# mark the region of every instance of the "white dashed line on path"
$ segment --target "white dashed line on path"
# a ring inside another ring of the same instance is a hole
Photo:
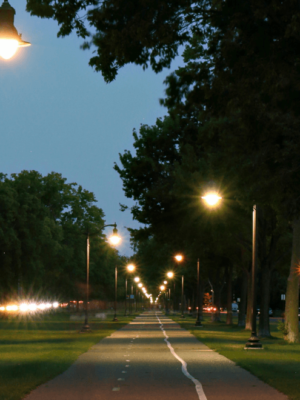
[[[181,358],[177,355],[170,343],[167,339],[169,338],[163,328],[163,325],[156,313],[156,316],[160,324],[160,328],[162,331],[165,337],[164,341],[166,342],[168,347],[169,347],[170,351],[175,358],[182,364],[182,371],[184,375],[188,378],[195,384],[195,388],[199,398],[199,400],[207,400],[207,398],[205,394],[201,383],[190,374],[187,369],[187,363]]]

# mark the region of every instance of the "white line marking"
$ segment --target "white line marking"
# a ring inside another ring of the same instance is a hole
[[[119,378],[116,380],[121,381],[125,381],[125,378]]]
[[[111,390],[114,391],[120,391],[120,388],[119,387],[115,387]]]
[[[164,341],[166,342],[168,347],[169,347],[170,351],[173,355],[182,365],[182,371],[185,376],[191,380],[195,384],[195,388],[199,398],[199,400],[207,400],[207,398],[205,394],[201,383],[190,374],[187,369],[187,363],[181,358],[177,355],[170,343],[167,339],[169,338],[163,328],[163,325],[156,313],[156,316],[160,324],[160,328],[162,331],[165,337]]]

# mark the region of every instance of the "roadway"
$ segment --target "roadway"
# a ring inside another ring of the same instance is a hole
[[[129,324],[93,346],[89,351],[81,355],[78,359],[67,371],[50,381],[42,385],[28,395],[25,400],[145,400],[200,400],[288,400],[288,398],[238,366],[228,359],[211,350],[179,325],[159,312],[152,311],[143,313]]]

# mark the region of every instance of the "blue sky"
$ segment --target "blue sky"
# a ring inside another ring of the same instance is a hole
[[[36,170],[44,175],[52,171],[59,172],[71,182],[76,182],[86,189],[95,193],[99,206],[104,210],[107,224],[117,222],[119,230],[124,236],[123,244],[120,248],[120,254],[131,255],[132,251],[129,247],[129,237],[125,227],[138,227],[137,223],[133,221],[129,212],[122,213],[119,209],[119,202],[132,206],[132,201],[124,197],[120,177],[113,169],[114,162],[118,160],[118,154],[133,148],[132,130],[142,123],[153,125],[157,117],[165,116],[166,110],[159,105],[159,100],[164,94],[163,82],[170,70],[155,75],[150,69],[143,71],[141,67],[130,65],[122,69],[114,82],[109,84],[105,83],[100,73],[96,73],[88,64],[91,52],[80,50],[81,40],[74,34],[66,38],[57,38],[58,27],[56,22],[31,16],[25,12],[26,0],[10,0],[10,4],[16,9],[15,25],[18,31],[23,34],[23,40],[32,42],[32,47],[20,49],[14,58],[7,61],[0,59],[1,111],[1,144],[0,148],[1,172],[9,174],[27,170]],[[173,64],[171,70],[175,69],[182,60],[178,57]]]

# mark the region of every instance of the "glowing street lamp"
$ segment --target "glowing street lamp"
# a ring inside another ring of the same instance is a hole
[[[217,193],[213,192],[208,192],[210,193],[205,194],[205,196],[200,197],[205,200],[206,204],[211,207],[213,207],[217,205],[222,198]]]
[[[168,282],[166,280],[163,282],[165,286],[166,285],[167,285]]]
[[[169,279],[173,279],[174,277],[174,273],[172,271],[168,271],[170,272],[166,272],[168,273],[166,274]],[[170,302],[171,300],[171,289],[169,286],[168,300],[166,300]]]
[[[137,313],[138,303],[138,286],[136,286],[136,311]],[[137,284],[140,280],[140,279],[139,277],[135,277],[134,280]]]
[[[14,25],[14,20],[15,10],[8,2],[8,0],[4,0],[2,5],[0,8],[0,56],[6,60],[11,58],[16,52],[19,47],[26,47],[31,45],[30,43],[22,40],[21,36],[18,32]]]
[[[108,239],[109,243],[113,246],[114,246],[118,245],[121,241],[121,237],[119,236],[118,231],[116,225],[117,224],[112,225],[114,226],[113,233]]]
[[[125,280],[125,317],[127,313],[127,277]],[[134,264],[130,264],[126,266],[126,268],[127,272],[132,273],[136,270],[136,268]],[[133,313],[132,312],[132,302],[130,300],[132,299],[129,299],[129,314]],[[133,295],[133,285],[131,285],[131,295]]]
[[[164,291],[165,290],[165,286],[163,285],[161,285],[160,288],[161,291]]]
[[[134,272],[136,268],[133,264],[129,264],[126,268],[128,272],[132,273],[133,272]]]
[[[143,287],[143,284],[142,283],[138,283],[138,287],[141,288]]]
[[[175,258],[177,262],[179,262],[183,261],[183,256],[180,254],[179,254],[175,255],[174,259]]]
[[[182,286],[181,301],[181,305],[182,313],[181,317],[184,318],[184,303],[183,305],[184,299],[184,275],[182,275]],[[178,254],[174,257],[178,263],[182,262],[183,260],[183,256],[180,254]],[[175,292],[175,283],[174,285],[174,294]]]
[[[86,232],[87,244],[87,249],[86,253],[87,257],[86,262],[87,267],[86,284],[86,298],[85,317],[85,321],[84,325],[81,330],[81,332],[90,332],[90,328],[88,322],[88,318],[89,290],[89,276],[90,254],[90,236],[94,236],[99,234],[99,232],[94,233],[92,234],[88,231]],[[117,278],[117,267],[115,267],[115,318],[116,316],[116,298]],[[115,224],[111,224],[103,225],[102,228],[114,226],[113,234],[117,236],[117,232],[116,223]],[[114,241],[110,242],[113,243]]]

